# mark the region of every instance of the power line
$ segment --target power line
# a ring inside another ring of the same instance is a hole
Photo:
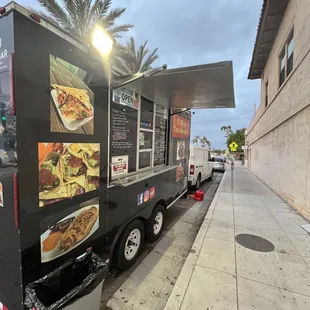
[[[254,117],[251,115],[247,115],[249,116],[242,116],[233,118],[225,119],[210,120],[206,120],[199,122],[192,122],[191,124],[209,123],[212,122],[229,122],[231,120],[237,119],[241,119],[245,118]]]

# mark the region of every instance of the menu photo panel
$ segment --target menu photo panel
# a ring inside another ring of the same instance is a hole
[[[50,93],[51,97],[50,108],[50,128],[51,132],[58,132],[84,134],[94,135],[94,94],[88,86],[92,78],[92,74],[65,61],[50,54]]]
[[[38,143],[38,164],[39,198],[39,206],[42,207],[64,199],[68,199],[84,193],[96,190],[99,186],[100,160],[100,143]]]

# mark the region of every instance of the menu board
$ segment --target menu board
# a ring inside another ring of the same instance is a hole
[[[136,161],[137,139],[137,119],[138,113],[137,109],[129,107],[123,105],[118,103],[112,102],[111,105],[111,114],[110,122],[111,136],[110,147],[111,153],[111,157],[116,156],[123,156],[128,155],[128,172],[136,171]]]
[[[155,121],[155,139],[154,160],[154,166],[165,164],[166,150],[166,133],[167,121],[163,116],[157,115],[156,114]]]

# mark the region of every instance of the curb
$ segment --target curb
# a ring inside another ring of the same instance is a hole
[[[173,289],[165,306],[164,310],[173,310],[180,309],[190,281],[200,252],[207,232],[210,224],[210,219],[211,219],[219,196],[219,192],[221,185],[225,179],[227,175],[227,171],[225,171],[224,175],[219,185],[211,204],[202,224],[195,239],[194,243],[189,254],[188,255],[180,273]]]

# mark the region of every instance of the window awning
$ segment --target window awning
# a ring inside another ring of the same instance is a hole
[[[231,61],[224,62],[187,67],[172,69],[161,71],[153,75],[145,76],[133,81],[134,76],[120,77],[115,75],[113,83],[115,88],[124,83],[129,82],[124,87],[140,94],[160,105],[175,109],[197,109],[220,108],[235,108],[233,77],[233,70]]]

